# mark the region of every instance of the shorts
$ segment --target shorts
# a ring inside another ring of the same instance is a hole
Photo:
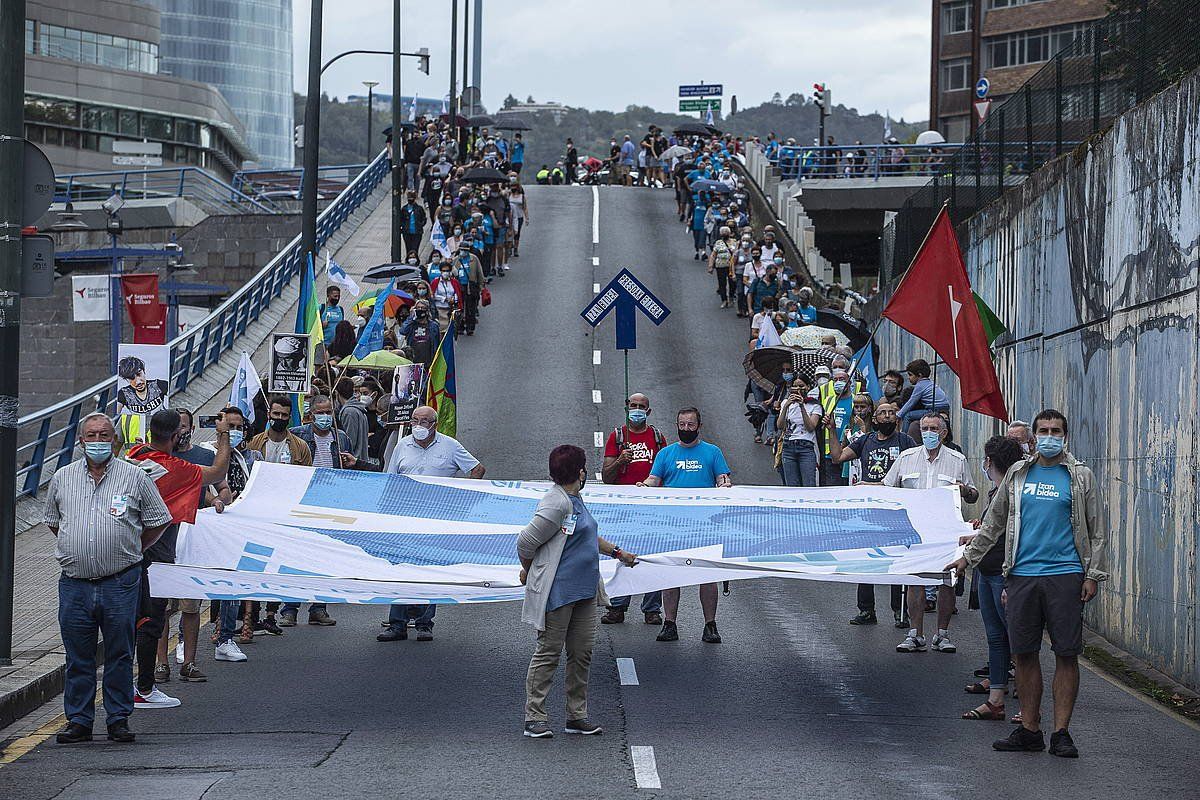
[[[198,599],[173,599],[169,601],[167,614],[172,614],[177,611],[187,614],[198,614],[200,610],[200,605],[201,601]]]
[[[1081,595],[1084,573],[1069,573],[1058,575],[1034,576],[1008,576],[1005,582],[1006,599],[1005,608],[1011,651],[1014,655],[1040,652],[1043,631],[1049,634],[1053,651],[1060,657],[1077,656],[1083,652],[1082,618],[1083,606]]]

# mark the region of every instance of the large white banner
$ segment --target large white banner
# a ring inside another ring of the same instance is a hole
[[[258,463],[242,498],[220,515],[208,508],[180,533],[176,565],[154,564],[150,572],[154,594],[161,597],[374,603],[411,602],[455,603],[515,600],[523,597],[515,540],[550,483],[428,478]],[[602,558],[601,573],[612,596],[715,581],[778,577],[887,584],[931,585],[943,582],[941,568],[955,557],[958,537],[971,531],[962,518],[955,489],[912,490],[872,486],[815,489],[751,486],[722,489],[676,489],[589,485],[583,496],[604,537],[642,558],[632,569]]]
[[[111,314],[111,278],[107,273],[98,275],[72,275],[73,305],[73,322],[102,321],[109,321]]]

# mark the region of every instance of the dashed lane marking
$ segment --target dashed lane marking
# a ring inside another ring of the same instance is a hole
[[[599,294],[600,290],[600,284],[598,283],[593,283],[593,293],[595,294]]]
[[[593,352],[592,361],[593,365],[601,365],[601,350],[594,350]]]
[[[604,440],[603,433],[599,431],[594,431],[594,447],[600,448],[604,446]]]
[[[592,216],[592,240],[593,244],[598,244],[599,240],[599,200],[598,187],[593,185],[592,190],[593,203]]]
[[[647,789],[661,789],[661,781],[658,773],[653,746],[630,746],[630,754],[634,770],[635,780],[638,788]]]
[[[600,261],[599,257],[593,255],[592,260],[592,265],[595,266],[599,266],[600,262]]]
[[[598,404],[602,404],[601,390],[592,390],[592,399],[593,403]]]
[[[638,686],[639,682],[633,658],[622,657],[618,657],[616,661],[621,685],[630,686]]]

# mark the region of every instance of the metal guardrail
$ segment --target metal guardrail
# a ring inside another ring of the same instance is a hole
[[[814,146],[807,147],[788,145],[779,147],[768,160],[779,169],[782,180],[865,178],[877,180],[881,177],[930,177],[946,171],[949,156],[963,146],[956,143],[941,143],[936,145],[892,144],[881,143],[873,145]]]
[[[69,174],[57,177],[54,203],[102,202],[115,192],[126,200],[155,199],[178,197],[191,199],[207,211],[218,213],[280,213],[280,209],[268,199],[250,196],[198,167],[180,167],[139,170],[111,171]]]
[[[240,170],[232,178],[232,188],[243,195],[269,202],[280,200],[302,200],[304,168]],[[350,183],[356,175],[369,166],[365,163],[319,167],[317,173],[318,200],[336,195]]]
[[[170,342],[170,393],[181,392],[224,353],[232,348],[235,342],[299,273],[302,261],[301,240],[299,234],[249,281],[196,326]],[[112,377],[52,406],[20,418],[17,423],[18,447],[17,495],[34,496],[53,471],[73,461],[79,420],[96,410],[115,414],[117,379]],[[386,153],[381,153],[348,187],[319,214],[317,222],[317,244],[320,248],[388,175],[389,161]]]

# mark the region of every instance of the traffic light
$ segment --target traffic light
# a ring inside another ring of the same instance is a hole
[[[304,142],[304,124],[295,125],[294,132],[294,147],[302,150]]]
[[[430,57],[428,47],[423,47],[418,50],[418,67],[419,71],[427,75],[430,73]]]
[[[829,92],[823,83],[813,83],[813,102],[821,109],[823,114],[829,114]]]

